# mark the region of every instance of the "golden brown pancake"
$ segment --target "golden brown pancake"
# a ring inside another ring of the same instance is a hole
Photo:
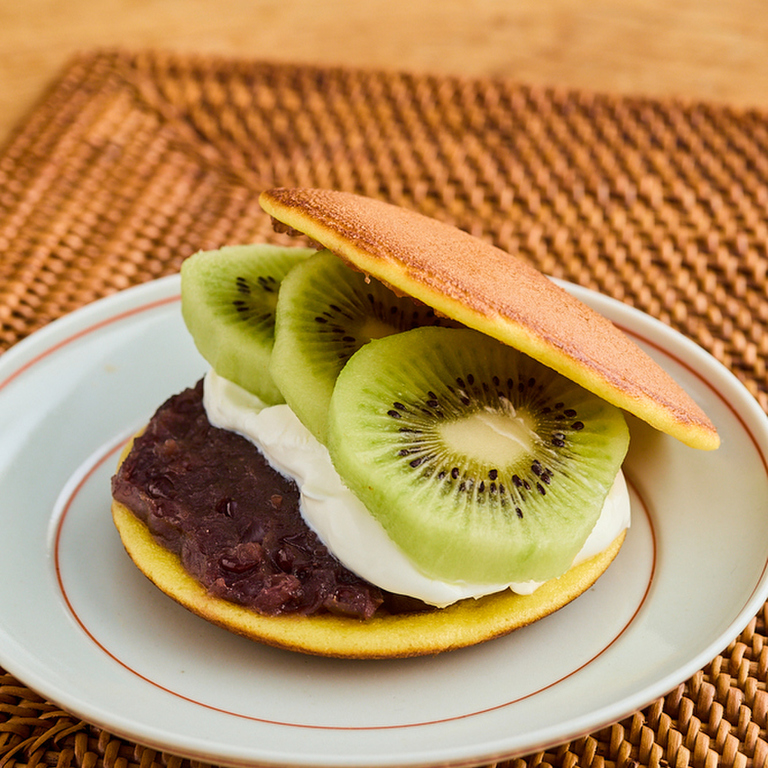
[[[546,583],[531,595],[518,595],[507,591],[476,600],[466,599],[446,608],[416,614],[378,615],[365,621],[328,614],[320,614],[309,617],[297,615],[265,616],[247,608],[210,595],[202,585],[186,572],[177,556],[156,542],[147,527],[124,505],[113,501],[112,515],[124,546],[134,563],[158,588],[187,609],[210,622],[242,636],[268,645],[315,655],[340,658],[369,659],[396,658],[435,654],[476,644],[508,633],[549,615],[574,599],[594,584],[616,556],[624,540],[624,532],[602,553],[575,567],[559,578]]]
[[[440,313],[498,339],[536,359],[608,401],[695,448],[714,449],[720,444],[716,429],[692,398],[657,364],[613,324],[575,298],[524,261],[454,227],[412,211],[368,198],[329,190],[275,188],[262,193],[259,201],[266,212],[289,228],[301,232],[363,272],[428,305]]]

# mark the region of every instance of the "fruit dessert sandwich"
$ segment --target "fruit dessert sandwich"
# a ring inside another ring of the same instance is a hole
[[[456,228],[385,202],[328,190],[271,189],[259,198],[279,231],[305,235],[314,247],[235,246],[194,254],[181,269],[182,317],[209,369],[203,379],[165,402],[124,452],[112,483],[113,517],[126,550],[140,570],[165,593],[203,618],[262,643],[308,653],[345,658],[380,658],[422,655],[473,645],[538,620],[570,602],[596,581],[619,552],[630,522],[630,500],[621,467],[630,442],[625,410],[696,449],[715,449],[719,441],[715,428],[694,401],[647,355],[611,323],[523,261]]]

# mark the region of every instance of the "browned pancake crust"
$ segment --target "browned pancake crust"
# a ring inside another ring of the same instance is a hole
[[[263,192],[259,201],[267,213],[294,230],[300,231],[362,271],[423,302],[443,314],[494,337],[530,355],[608,401],[695,448],[712,449],[720,445],[716,428],[689,395],[657,364],[613,324],[562,289],[524,261],[458,229],[415,212],[372,199],[329,190],[279,188]]]
[[[366,621],[326,614],[308,617],[293,615],[266,617],[246,608],[209,595],[203,586],[185,571],[178,557],[158,544],[151,535],[148,528],[123,505],[113,501],[112,514],[126,551],[139,569],[162,591],[189,610],[208,621],[235,633],[265,644],[308,654],[350,659],[399,658],[434,654],[477,644],[505,634],[538,620],[562,607],[593,585],[616,556],[624,540],[623,532],[605,552],[572,569],[562,577],[545,584],[531,595],[517,595],[508,591],[476,600],[464,600],[447,608],[418,614],[378,615]]]

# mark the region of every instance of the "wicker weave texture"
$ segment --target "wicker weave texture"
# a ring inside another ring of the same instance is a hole
[[[272,185],[308,185],[345,189],[407,205],[468,230],[522,256],[547,273],[593,288],[657,317],[691,337],[737,374],[765,410],[768,406],[768,276],[768,115],[697,103],[664,102],[522,86],[512,82],[270,64],[146,53],[98,52],[75,59],[0,153],[0,351],[7,348],[53,319],[117,290],[177,271],[183,259],[198,249],[261,239],[280,241],[256,202],[259,190]],[[542,765],[597,768],[630,765],[762,768],[768,764],[768,655],[764,610],[731,646],[687,682],[627,720],[553,750],[512,762],[518,768]],[[39,765],[116,766],[189,765],[189,761],[145,749],[78,721],[0,671],[0,768]]]

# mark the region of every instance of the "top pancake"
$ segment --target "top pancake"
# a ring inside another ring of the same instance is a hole
[[[533,357],[611,403],[639,417],[656,428],[695,448],[712,449],[719,447],[718,432],[700,408],[677,383],[617,327],[522,260],[459,229],[407,209],[357,195],[329,190],[278,187],[261,193],[260,206],[275,219],[294,230],[302,232],[361,271],[432,307],[438,312],[493,337]]]

